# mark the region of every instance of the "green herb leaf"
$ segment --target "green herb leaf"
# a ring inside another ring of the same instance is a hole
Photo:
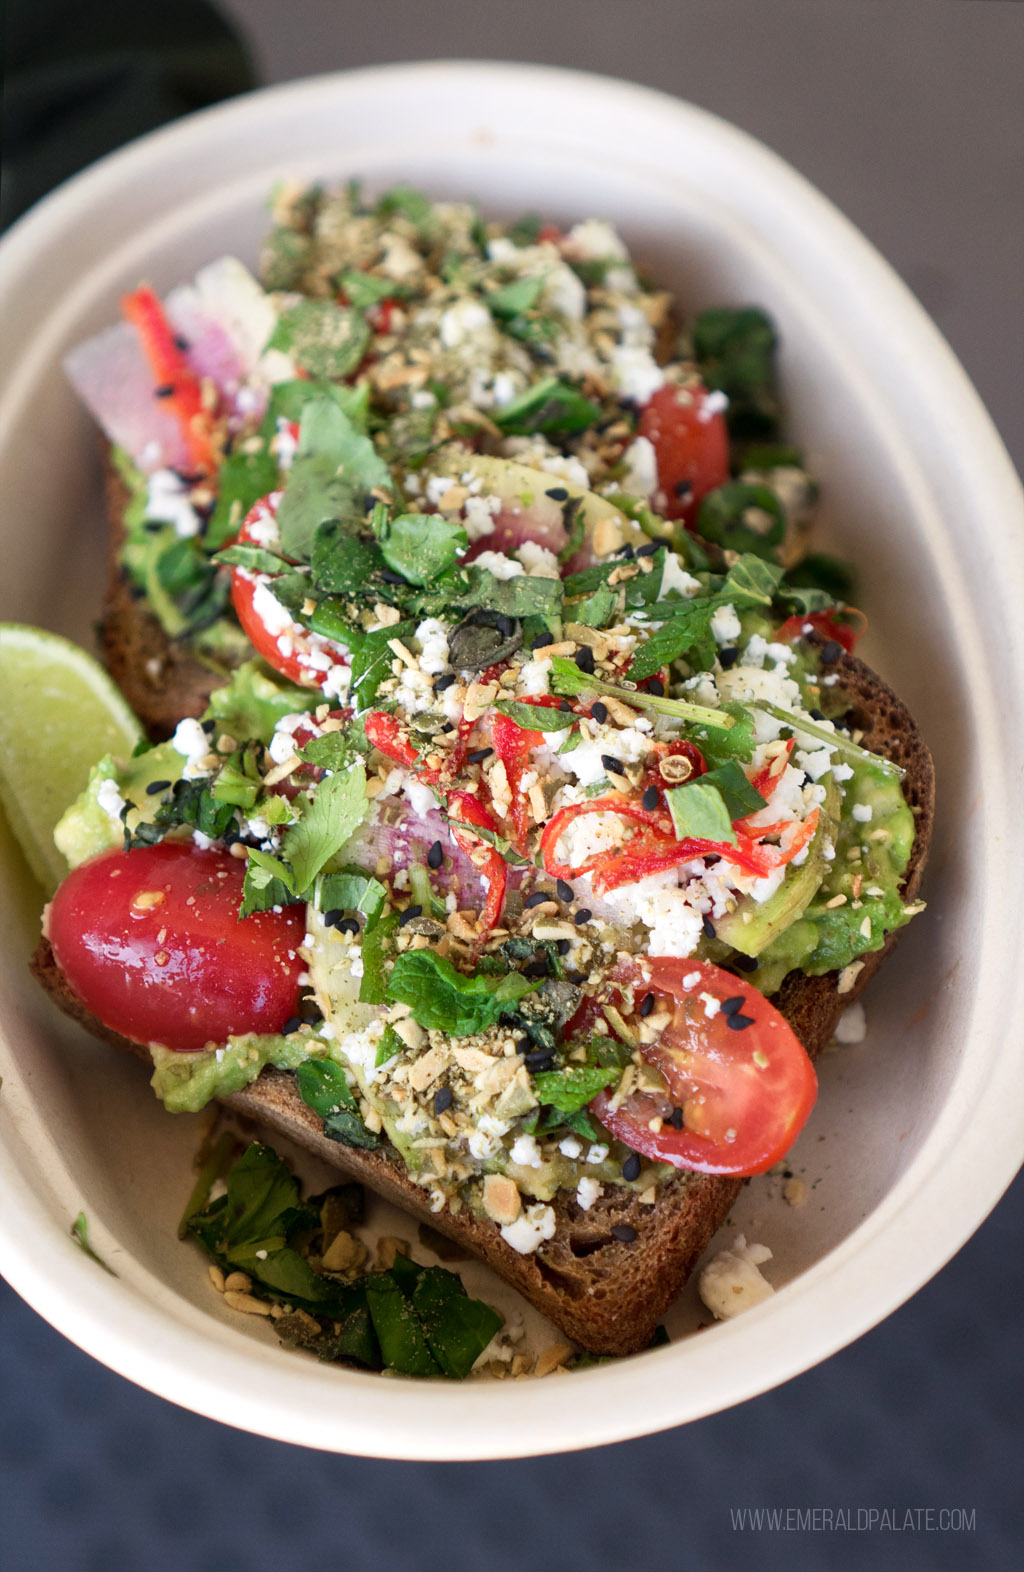
[[[254,572],[277,574],[287,571],[289,564],[277,554],[261,547],[247,544],[229,546],[216,553],[212,560],[222,566],[239,566]]]
[[[586,429],[595,424],[601,415],[601,409],[571,385],[551,375],[536,383],[512,401],[493,412],[495,422],[507,436],[540,432],[552,437],[565,437]]]
[[[316,589],[326,594],[344,597],[360,597],[371,594],[379,598],[382,591],[390,596],[391,591],[384,591],[383,582],[373,582],[385,567],[385,559],[377,543],[360,538],[340,519],[327,519],[316,528],[311,551],[311,580]],[[344,642],[350,643],[353,637],[349,633]]]
[[[363,635],[353,649],[350,694],[358,712],[362,713],[372,706],[380,684],[390,673],[390,662],[394,657],[389,642],[396,637],[401,639],[415,632],[417,625],[416,621],[408,621]]]
[[[367,917],[368,922],[373,922],[380,916],[387,899],[387,888],[377,879],[357,869],[348,869],[340,872],[323,875],[317,886],[317,905],[319,910],[326,912],[336,910],[359,912]]]
[[[246,516],[257,501],[278,487],[280,473],[277,459],[265,443],[257,452],[235,449],[223,459],[217,477],[218,497],[205,532],[206,551],[214,551],[237,532]]]
[[[298,448],[277,513],[281,553],[295,561],[308,561],[318,527],[330,518],[358,522],[364,516],[366,493],[374,486],[390,487],[390,473],[371,442],[332,400],[320,399],[308,403],[302,411]]]
[[[703,538],[728,550],[754,554],[768,560],[774,560],[775,550],[784,539],[786,520],[784,508],[776,492],[768,486],[760,483],[729,481],[709,492],[700,500],[696,528]]]
[[[451,1379],[463,1379],[468,1375],[477,1359],[503,1324],[502,1316],[483,1302],[470,1298],[458,1278],[452,1273],[440,1267],[431,1267],[424,1270],[412,1290],[411,1303],[420,1320],[429,1349],[444,1375]]]
[[[340,306],[331,300],[304,299],[283,309],[266,348],[288,352],[300,367],[316,377],[339,379],[355,371],[362,360],[371,338],[370,329],[361,311]]]
[[[355,270],[349,270],[342,273],[335,281],[338,288],[345,293],[351,306],[364,311],[378,305],[384,300],[398,298],[408,293],[407,288],[393,279],[378,276]]]
[[[375,1068],[379,1068],[405,1049],[405,1044],[393,1027],[388,1024],[385,1029],[378,1044],[375,1059]]]
[[[709,388],[724,391],[730,400],[726,419],[731,437],[741,439],[773,439],[777,433],[780,411],[775,385],[774,368],[775,331],[767,315],[755,308],[714,308],[698,314],[694,327],[694,349],[704,381]]]
[[[736,836],[729,813],[720,791],[713,785],[707,785],[704,777],[666,791],[665,795],[677,837],[681,840],[696,839],[720,843],[736,844]]]
[[[276,434],[278,419],[299,422],[308,403],[325,399],[334,402],[358,431],[365,432],[367,427],[369,400],[369,384],[363,381],[354,387],[314,378],[302,378],[275,384],[272,388],[267,411],[261,430],[267,442]]]
[[[520,854],[508,839],[485,827],[460,820],[456,817],[442,811],[442,816],[447,822],[464,830],[491,845],[510,866],[532,866],[530,859]]]
[[[581,1066],[536,1073],[531,1077],[534,1091],[540,1104],[553,1106],[561,1114],[573,1113],[585,1107],[596,1094],[620,1078],[621,1072],[617,1067]]]
[[[390,520],[380,538],[381,551],[389,567],[415,585],[429,584],[455,566],[458,556],[468,546],[468,537],[462,525],[451,523],[438,514],[403,514]]]
[[[256,848],[249,847],[243,885],[243,898],[239,913],[240,920],[255,913],[294,903],[297,899],[292,872],[281,860]]]
[[[831,732],[814,722],[767,701],[758,699],[751,702],[751,707],[762,711],[781,721],[793,731],[812,736],[820,742],[833,746],[841,757],[872,765],[886,774],[900,779],[907,772],[893,761],[857,745],[841,731]]]
[[[607,694],[635,707],[671,716],[692,727],[706,727],[727,732],[736,724],[735,716],[730,713],[728,705],[716,710],[692,704],[686,701],[669,699],[652,695],[641,689],[626,688],[583,673],[571,660],[557,656],[552,658],[552,680],[555,691],[567,697],[593,693]]]
[[[118,1275],[95,1251],[89,1243],[87,1218],[84,1211],[80,1211],[72,1223],[70,1230],[71,1237],[81,1250],[94,1262],[110,1275],[115,1277]]]
[[[286,715],[306,711],[310,701],[309,689],[296,686],[269,672],[261,662],[251,660],[236,669],[229,683],[213,691],[204,719],[213,719],[220,729],[239,740],[253,738],[268,744],[277,722]]]
[[[700,779],[701,784],[713,786],[720,792],[731,821],[742,818],[759,810],[766,805],[766,801],[750,782],[745,773],[735,760],[729,760],[716,768],[708,771]]]
[[[332,775],[318,785],[311,800],[298,797],[295,806],[305,803],[299,823],[287,832],[281,846],[282,857],[291,866],[296,891],[302,893],[307,891],[322,868],[341,848],[363,821],[369,806],[365,791],[365,771],[361,761],[357,761],[343,774]]]
[[[571,711],[567,712],[544,705],[535,705],[515,700],[497,701],[492,708],[512,719],[522,729],[543,732],[555,732],[569,729],[578,723],[579,717]]]
[[[356,1100],[341,1066],[331,1060],[309,1059],[299,1065],[295,1072],[297,1087],[304,1103],[323,1119],[343,1108],[353,1110],[357,1109]]]
[[[363,963],[363,976],[360,984],[359,1003],[381,1005],[387,1001],[387,962],[391,949],[391,942],[399,921],[399,913],[392,912],[373,922],[368,922],[362,937],[361,951]]]
[[[406,184],[396,184],[379,197],[375,211],[378,218],[387,218],[395,214],[403,216],[420,229],[432,227],[433,219],[433,211],[431,202],[423,193]]]
[[[484,302],[493,315],[499,318],[511,318],[528,311],[535,306],[544,288],[545,279],[541,277],[520,277],[508,284],[484,296]]]
[[[479,975],[465,976],[457,972],[450,961],[431,950],[405,951],[396,958],[387,987],[387,999],[408,1004],[415,1020],[426,1029],[444,1030],[454,1036],[463,1036],[484,1030],[512,1008],[515,1002],[538,987],[540,983],[530,981],[517,972],[511,972],[499,979]]]
[[[382,1272],[365,1278],[366,1293],[375,1332],[379,1341],[385,1364],[403,1374],[417,1376],[438,1376],[442,1374],[441,1368],[431,1353],[422,1324],[414,1308],[390,1272]]]

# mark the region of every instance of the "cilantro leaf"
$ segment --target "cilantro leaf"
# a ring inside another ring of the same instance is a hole
[[[344,910],[363,913],[370,923],[379,916],[387,900],[387,888],[376,878],[357,869],[347,869],[340,872],[323,875],[317,890],[317,906],[322,911]]]
[[[296,807],[304,803],[300,820],[284,837],[281,848],[283,859],[290,865],[296,891],[302,893],[309,889],[315,876],[341,848],[363,821],[369,808],[365,792],[365,771],[361,761],[357,761],[343,774],[331,775],[318,785],[311,800],[300,796],[296,801]]]
[[[205,532],[205,546],[208,551],[214,551],[237,532],[246,516],[255,503],[277,487],[279,480],[279,465],[276,457],[265,443],[256,453],[237,448],[225,457],[218,472],[217,481],[218,494],[216,503]]]
[[[369,402],[369,385],[364,381],[353,387],[310,377],[275,384],[271,389],[267,411],[261,430],[267,442],[276,434],[278,419],[299,422],[305,408],[310,402],[326,399],[335,403],[359,432],[366,432]]]
[[[449,960],[428,949],[404,952],[396,958],[385,993],[389,1000],[408,1004],[416,1021],[425,1028],[444,1030],[454,1036],[463,1036],[484,1030],[512,1008],[516,1001],[539,987],[539,982],[532,982],[516,971],[497,979],[479,975],[466,976],[457,972]]]
[[[390,486],[390,473],[371,441],[332,400],[320,399],[309,402],[302,411],[298,447],[277,513],[281,553],[296,561],[308,561],[318,527],[328,519],[359,520],[365,513],[365,494],[372,486]]]
[[[539,432],[552,437],[565,437],[588,428],[599,420],[602,411],[572,385],[550,375],[536,383],[520,395],[492,413],[495,422],[506,435],[519,435]]]
[[[243,898],[239,913],[240,919],[244,919],[256,912],[270,910],[276,907],[294,903],[297,899],[292,872],[280,859],[251,846],[248,851],[243,887]]]

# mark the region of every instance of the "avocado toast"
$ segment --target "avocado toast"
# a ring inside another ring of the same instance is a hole
[[[808,487],[790,451],[752,443],[776,417],[764,364],[742,384],[730,362],[729,331],[763,339],[764,319],[749,311],[704,325],[705,372],[731,389],[708,388],[692,358],[660,365],[653,351],[665,310],[631,280],[623,255],[580,256],[582,225],[562,237],[470,236],[486,266],[453,268],[434,327],[443,351],[467,350],[447,386],[421,373],[425,343],[395,330],[395,312],[418,315],[399,293],[368,369],[271,385],[272,426],[221,431],[220,495],[204,503],[206,532],[151,531],[171,554],[156,581],[203,614],[175,638],[135,590],[147,582],[145,518],[120,489],[139,475],[122,463],[110,490],[122,544],[104,632],[111,668],[161,746],[129,763],[103,765],[58,840],[79,869],[169,845],[226,855],[245,868],[243,911],[268,921],[304,907],[302,1013],[197,1054],[89,1007],[69,949],[41,947],[35,971],[64,1007],[115,1041],[157,1042],[155,1082],[170,1107],[199,1107],[209,1094],[302,1142],[480,1254],[585,1348],[618,1354],[642,1348],[749,1173],[770,1166],[809,1112],[813,1077],[781,1042],[787,1023],[812,1059],[911,913],[930,833],[932,784],[929,755],[899,700],[838,642],[852,642],[857,618],[797,567]],[[378,317],[400,248],[434,263],[437,215],[403,198],[340,223],[373,286],[340,268],[350,309]],[[745,1044],[766,1073],[786,1064],[789,1088],[736,1128],[699,1078],[676,1079],[662,1052],[685,1026],[719,1045]],[[285,280],[320,301],[323,203],[310,221],[293,196],[271,257],[303,251],[303,270]],[[229,577],[236,616],[277,674],[247,662],[236,632],[212,639]],[[501,341],[484,390],[470,386],[483,337]],[[555,349],[558,376],[530,356]],[[215,488],[188,476],[189,498]]]

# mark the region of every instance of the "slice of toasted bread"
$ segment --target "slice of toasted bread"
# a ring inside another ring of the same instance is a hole
[[[503,1240],[498,1226],[467,1211],[431,1213],[425,1191],[409,1179],[399,1157],[388,1146],[374,1153],[345,1147],[324,1137],[322,1121],[300,1101],[292,1075],[267,1069],[249,1088],[224,1099],[225,1105],[296,1142],[481,1256],[567,1335],[596,1354],[627,1354],[643,1348],[733,1203],[742,1181],[682,1172],[661,1188],[655,1205],[645,1205],[628,1189],[609,1186],[588,1212],[579,1207],[572,1192],[560,1192],[554,1203],[557,1231],[534,1255],[520,1255]],[[934,784],[931,757],[907,709],[890,689],[858,659],[844,654],[829,668],[837,672],[865,746],[898,762],[905,768],[904,792],[916,818],[917,834],[902,893],[909,902],[917,892],[931,834]],[[816,1058],[830,1040],[840,1013],[853,1001],[897,940],[893,934],[882,949],[866,957],[851,989],[840,995],[836,972],[815,978],[791,972],[774,999],[811,1056]],[[148,1052],[100,1025],[69,987],[43,939],[32,962],[33,972],[61,1008],[96,1034],[148,1060]],[[616,1237],[611,1230],[624,1224],[636,1238]]]

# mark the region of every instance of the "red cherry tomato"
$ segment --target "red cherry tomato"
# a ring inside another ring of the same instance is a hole
[[[653,395],[641,413],[637,433],[649,439],[655,450],[659,487],[665,496],[664,515],[670,519],[683,519],[688,526],[693,524],[700,498],[729,479],[729,447],[727,427],[722,413],[706,411],[708,391],[701,387],[682,390],[666,384]]]
[[[243,863],[218,849],[201,850],[190,843],[166,841],[150,847],[105,853],[74,870],[59,887],[49,910],[48,932],[56,960],[72,988],[101,1022],[133,1041],[192,1053],[237,1033],[276,1033],[297,1013],[305,912],[300,905],[238,919],[244,873]]]
[[[778,629],[776,640],[783,642],[793,642],[804,636],[808,629],[836,642],[848,653],[853,651],[858,641],[867,630],[867,617],[856,607],[846,607],[840,610],[795,615],[787,619]]]
[[[635,1027],[662,1014],[669,1017],[653,1043],[640,1047],[643,1058],[663,1074],[667,1087],[665,1095],[634,1093],[613,1111],[610,1092],[603,1092],[589,1104],[596,1118],[627,1145],[647,1156],[682,1168],[716,1174],[747,1175],[766,1171],[789,1150],[808,1117],[816,1099],[817,1083],[812,1063],[784,1017],[747,982],[707,962],[685,959],[656,958],[628,963],[618,977],[633,988]],[[638,1013],[646,995],[654,994],[654,1005],[645,1018]],[[709,1014],[703,994],[719,1002],[718,1012]],[[660,1129],[651,1130],[651,1122],[661,1119]]]
[[[269,627],[260,610],[257,593],[261,585],[266,585],[272,594],[273,577],[237,567],[232,570],[231,599],[241,627],[259,655],[275,670],[297,685],[320,688],[331,665],[348,665],[350,657],[343,647],[326,638],[313,633],[289,618],[282,608],[283,626]],[[262,544],[261,535],[268,524],[273,524],[279,494],[272,493],[255,504],[245,519],[237,538],[237,544]]]

